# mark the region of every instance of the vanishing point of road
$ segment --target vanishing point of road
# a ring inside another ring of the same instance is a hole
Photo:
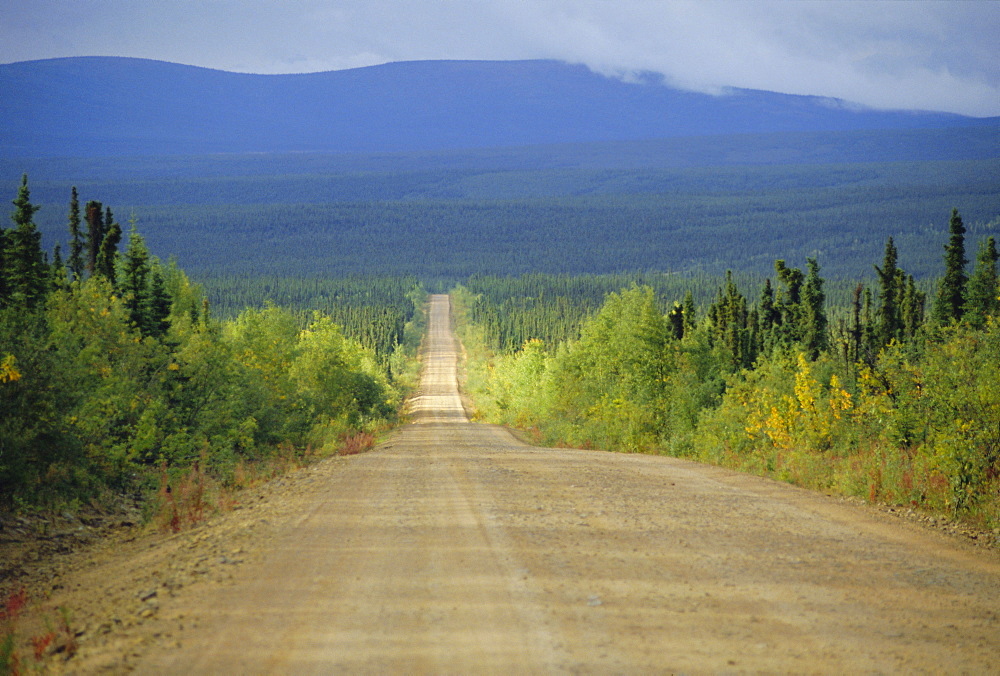
[[[767,480],[666,457],[529,447],[500,427],[468,422],[457,387],[458,349],[450,328],[448,296],[433,296],[421,389],[411,404],[411,420],[377,448],[315,473],[318,484],[292,502],[292,525],[264,543],[228,584],[207,590],[183,609],[194,625],[177,645],[152,651],[138,666],[139,673],[212,674],[504,673],[903,672],[1000,673],[1000,558],[936,533],[839,500]]]

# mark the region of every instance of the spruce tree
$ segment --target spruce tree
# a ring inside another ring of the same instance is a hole
[[[776,260],[774,264],[778,280],[785,284],[785,288],[779,293],[778,300],[778,305],[791,307],[799,305],[801,298],[801,290],[804,279],[804,275],[800,269],[787,267],[784,260]]]
[[[116,264],[118,257],[117,249],[122,237],[122,231],[120,225],[114,221],[111,209],[107,208],[104,221],[104,235],[99,247],[95,264],[95,273],[104,276],[114,288],[116,284]]]
[[[75,279],[82,279],[85,268],[83,234],[80,228],[81,223],[80,208],[77,189],[74,185],[71,192],[71,198],[68,218],[70,235],[69,248],[69,258],[67,262],[69,270]]]
[[[41,234],[37,229],[33,221],[33,217],[40,207],[33,205],[30,200],[30,194],[25,173],[16,199],[12,202],[16,208],[11,217],[15,224],[14,228],[6,232],[4,260],[5,292],[9,304],[31,308],[37,305],[48,292],[50,275],[41,246]]]
[[[803,284],[802,295],[803,337],[803,346],[811,359],[815,360],[819,353],[827,347],[827,319],[824,306],[825,302],[825,294],[823,290],[824,281],[819,274],[820,267],[816,258],[807,258],[807,265],[808,273]]]
[[[87,252],[86,269],[90,274],[94,274],[97,267],[97,261],[101,245],[104,238],[104,218],[103,205],[97,201],[88,201],[85,210],[85,215],[88,229],[86,242]]]
[[[148,296],[143,313],[146,323],[144,331],[148,335],[161,338],[169,328],[169,318],[172,307],[172,299],[168,292],[159,266],[155,265],[152,269]]]
[[[749,368],[757,357],[750,339],[749,315],[746,300],[733,281],[731,271],[727,271],[725,286],[719,291],[715,301],[709,308],[709,317],[713,326],[714,340],[727,348],[733,369]]]
[[[901,270],[901,276],[905,276],[905,281],[900,284],[903,291],[901,306],[901,320],[903,337],[907,339],[914,338],[924,323],[926,295],[917,289],[915,281],[912,275],[903,275]]]
[[[965,294],[967,279],[965,268],[968,261],[965,257],[964,238],[965,228],[958,210],[953,208],[949,224],[950,237],[945,249],[945,272],[940,284],[934,310],[934,319],[941,324],[947,324],[961,319],[965,306]]]
[[[902,332],[902,317],[900,307],[900,303],[902,299],[902,290],[900,286],[900,271],[897,265],[897,251],[891,236],[887,241],[882,266],[874,266],[879,279],[878,307],[876,311],[876,325],[874,331],[878,349],[889,344],[892,340],[901,338]]]
[[[685,295],[682,305],[682,309],[684,322],[684,334],[686,335],[695,329],[696,323],[696,310],[692,292],[688,290]]]
[[[67,271],[61,255],[61,248],[59,244],[55,244],[52,263],[50,267],[51,275],[51,283],[53,288],[65,288],[67,281]]]
[[[862,341],[867,329],[863,324],[862,303],[862,298],[865,288],[863,284],[858,283],[852,293],[852,311],[851,326],[849,335],[848,360],[851,363],[857,363],[860,359],[861,355]]]
[[[695,329],[695,307],[692,293],[689,289],[686,293],[682,303],[676,301],[667,317],[671,334],[678,341]]]
[[[783,285],[776,294],[775,309],[778,314],[778,321],[772,332],[775,345],[782,345],[789,346],[802,341],[804,334],[804,316],[802,304],[802,287],[805,277],[800,269],[787,267],[784,260],[775,260],[775,267],[777,278]]]
[[[875,299],[871,288],[866,286],[864,290],[863,299],[863,317],[864,337],[863,341],[864,351],[864,357],[866,362],[872,362],[883,345],[880,341],[876,318]]]
[[[143,238],[137,231],[135,217],[130,220],[129,242],[125,254],[122,268],[123,278],[121,282],[124,303],[129,313],[131,322],[144,334],[148,334],[147,327],[149,323],[145,314],[149,300],[149,275],[150,271],[149,254]]]
[[[680,303],[675,301],[671,310],[667,313],[668,326],[671,337],[676,340],[681,340],[684,335],[684,321],[683,308]]]
[[[771,339],[771,335],[774,328],[780,321],[780,315],[775,305],[775,297],[770,278],[766,278],[763,289],[762,289],[758,312],[761,347],[766,350],[770,347]]]
[[[1000,316],[1000,305],[997,268],[998,254],[994,238],[991,236],[980,243],[975,268],[968,282],[966,301],[964,307],[964,319],[975,328],[985,327],[988,316]]]

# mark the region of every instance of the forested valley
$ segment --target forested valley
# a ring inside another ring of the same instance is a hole
[[[0,169],[11,178],[27,169],[32,183],[5,183],[16,198],[13,227],[4,228],[0,326],[0,476],[4,506],[23,508],[159,490],[204,473],[222,489],[239,484],[250,468],[369,443],[390,423],[414,378],[424,293],[458,288],[472,354],[470,385],[486,418],[534,429],[547,442],[672,453],[751,469],[826,489],[971,515],[995,511],[996,443],[975,421],[994,409],[988,305],[963,297],[961,322],[934,317],[941,267],[942,219],[960,205],[969,258],[1000,235],[997,134],[987,127],[766,134],[433,152],[0,159]],[[949,358],[972,370],[952,391],[921,379],[958,374],[942,366]],[[803,383],[814,383],[819,403],[801,403]],[[968,261],[972,279],[988,274],[989,262]],[[948,407],[929,393],[953,392]]]
[[[35,218],[48,250],[65,238],[65,205],[72,186],[103,199],[123,214],[138,213],[149,248],[164,257],[175,255],[180,266],[201,284],[212,278],[320,278],[414,276],[441,289],[474,275],[666,273],[724,275],[727,270],[766,277],[774,260],[819,257],[830,279],[865,279],[890,235],[900,248],[903,265],[920,281],[939,274],[938,220],[958,204],[972,239],[1000,236],[999,137],[995,125],[980,128],[861,132],[772,134],[429,153],[389,153],[381,155],[279,154],[168,157],[0,159],[7,195],[17,190],[15,179],[27,170],[39,212]]]
[[[994,527],[1000,524],[1000,298],[995,238],[985,238],[967,253],[962,215],[953,209],[947,228],[938,228],[945,254],[936,282],[923,286],[898,264],[901,253],[890,236],[881,260],[872,261],[873,283],[826,283],[817,258],[807,257],[804,269],[778,259],[766,280],[751,280],[730,274],[724,279],[654,275],[576,277],[533,275],[518,278],[472,277],[456,291],[461,335],[469,354],[467,387],[482,419],[528,430],[536,443],[668,454],[769,476],[813,489],[928,510]]]
[[[74,187],[68,209],[68,246],[65,253],[57,245],[49,259],[33,219],[37,210],[25,175],[14,199],[13,225],[0,233],[0,509],[25,509],[115,505],[124,496],[147,496],[146,511],[164,514],[169,528],[177,528],[243,485],[310,457],[361,450],[373,443],[376,435],[396,421],[400,403],[414,381],[416,351],[422,332],[423,292],[415,280],[368,278],[325,283],[320,290],[286,282],[279,291],[264,280],[254,280],[256,294],[218,282],[215,291],[228,301],[212,305],[204,288],[191,280],[175,261],[164,262],[151,255],[134,214],[124,229],[111,208],[93,199],[82,204]]]

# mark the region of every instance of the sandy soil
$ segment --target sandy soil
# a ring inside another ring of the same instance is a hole
[[[938,532],[869,509],[774,482],[671,458],[529,447],[500,427],[468,423],[456,387],[456,346],[448,324],[447,296],[435,296],[421,391],[411,404],[413,420],[370,453],[326,460],[246,496],[240,509],[178,535],[132,538],[65,561],[46,578],[48,604],[76,608],[80,647],[72,659],[49,658],[50,670],[77,673],[434,673],[907,672],[1000,673],[1000,556]]]

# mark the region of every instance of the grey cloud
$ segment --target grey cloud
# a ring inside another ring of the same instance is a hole
[[[1000,114],[1000,2],[779,2],[604,0],[333,0],[142,0],[8,0],[0,10],[0,61],[84,54],[112,54],[161,59],[230,70],[271,73],[340,69],[400,60],[553,58],[583,63],[600,72],[624,77],[643,70],[662,74],[668,83],[707,92],[733,86],[843,98],[871,106],[936,109],[980,115]]]

